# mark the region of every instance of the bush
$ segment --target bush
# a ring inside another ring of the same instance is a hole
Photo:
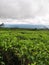
[[[27,30],[26,31],[22,30],[16,30],[16,28],[14,32],[14,30],[9,30],[3,29],[5,30],[1,30],[0,33],[0,65],[49,65],[49,41],[48,37],[49,39],[48,33],[49,35],[49,31],[41,30],[40,31],[34,30],[35,31],[29,30],[31,31]],[[24,34],[22,33],[25,32]]]

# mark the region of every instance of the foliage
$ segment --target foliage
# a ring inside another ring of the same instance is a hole
[[[1,51],[0,56],[0,65],[49,65],[49,30],[27,30],[13,29],[0,29],[0,53]]]

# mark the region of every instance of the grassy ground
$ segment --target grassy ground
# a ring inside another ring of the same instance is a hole
[[[2,29],[1,27],[0,32],[0,53],[1,51],[0,56],[0,65],[30,65],[28,64],[33,65],[49,65],[49,30],[34,30],[30,29],[32,30],[26,29]]]

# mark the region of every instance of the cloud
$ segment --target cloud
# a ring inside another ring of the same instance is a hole
[[[41,17],[37,16],[35,18],[31,18],[27,19],[28,18],[24,19],[14,19],[8,18],[10,19],[2,18],[4,19],[0,18],[0,25],[1,23],[8,24],[12,24],[10,23],[15,24],[26,24],[39,25],[49,25],[49,19],[46,15],[46,17],[42,17],[41,15]]]
[[[6,22],[7,24],[7,19],[10,24],[11,20],[14,24],[13,20],[14,21],[16,22],[14,23],[21,23],[21,24],[25,22],[27,25],[27,23],[30,24],[49,24],[49,0],[0,0],[0,23],[2,21],[3,23],[3,19],[5,23]]]
[[[49,0],[0,0],[0,17],[9,18],[19,18],[17,19],[22,18],[33,18],[35,16],[44,16],[48,14],[49,14]]]

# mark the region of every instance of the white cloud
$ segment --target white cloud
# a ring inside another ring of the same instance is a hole
[[[39,24],[45,25],[49,25],[49,0],[0,0],[0,23],[4,22],[6,24],[12,24],[10,23],[15,24],[32,24],[41,25]]]
[[[1,23],[8,24],[26,24],[39,25],[49,25],[49,19],[46,15],[45,17],[43,16],[44,17],[40,16],[42,17],[37,16],[36,17],[27,19],[28,18],[24,19],[5,19],[7,18],[1,19],[0,17],[0,25]]]

